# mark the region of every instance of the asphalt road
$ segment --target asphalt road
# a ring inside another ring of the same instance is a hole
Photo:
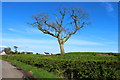
[[[2,75],[0,75],[0,77],[2,77],[2,78],[23,78],[23,73],[16,69],[16,67],[13,66],[8,62],[7,61],[0,60],[0,72],[2,72]],[[1,65],[2,65],[2,68],[1,68]],[[2,64],[1,64],[2,63]],[[2,70],[2,71],[1,71]]]

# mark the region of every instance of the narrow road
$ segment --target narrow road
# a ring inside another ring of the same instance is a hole
[[[23,73],[16,69],[16,67],[12,66],[9,62],[1,60],[0,61],[2,63],[0,66],[0,72],[3,72],[2,73],[2,75],[0,75],[1,76],[3,77],[1,78],[21,78],[22,80],[23,76]],[[2,68],[1,67],[2,64]],[[1,71],[1,70],[2,70],[2,71]]]

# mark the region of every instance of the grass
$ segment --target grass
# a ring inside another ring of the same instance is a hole
[[[103,54],[103,53],[95,52],[71,52],[69,53],[65,53],[65,55],[43,55],[29,54],[15,55],[12,56],[28,57],[29,55],[29,57],[33,57],[36,58],[34,57],[38,58],[51,59],[64,59],[68,60],[71,59],[85,61],[92,61],[90,60],[96,61],[94,60],[99,61],[107,61],[105,60],[109,61],[107,60],[112,61],[120,60],[120,58],[120,54],[118,52],[117,55],[119,55],[119,56],[113,56],[105,55],[100,55]],[[104,54],[108,54],[106,53],[104,53]],[[112,53],[115,54],[117,53]]]
[[[0,59],[2,59],[2,56],[0,54]]]
[[[42,59],[46,60],[44,59],[49,60],[68,60],[66,61],[73,60],[71,61],[75,60],[79,60],[84,62],[85,60],[85,62],[88,61],[111,61],[109,62],[114,61],[120,61],[120,53],[109,53],[111,54],[107,53],[91,52],[69,52],[71,53],[66,53],[63,55],[43,55],[29,54],[25,54],[13,55],[8,55],[8,57],[9,59],[9,56],[13,58],[11,59],[14,59],[16,56],[16,60],[17,58],[20,59],[22,58],[25,59],[27,58],[31,60],[31,59],[35,60],[33,59],[38,59],[39,61],[39,57],[42,61]],[[33,73],[33,76],[36,78],[58,78],[56,79],[60,78],[58,77],[52,73],[48,72],[47,71],[40,68],[34,67],[30,65],[27,65],[23,63],[17,61],[8,59],[10,62],[13,62],[11,63],[20,67],[25,70],[30,71],[34,72]],[[116,55],[118,56],[115,56]]]
[[[48,72],[45,70],[39,68],[39,69],[36,67],[32,67],[34,66],[27,65],[21,62],[13,60],[7,59],[3,59],[10,62],[12,63],[12,64],[17,66],[23,69],[24,70],[28,71],[32,71],[33,72],[33,76],[36,78],[59,78],[59,77],[52,73]]]

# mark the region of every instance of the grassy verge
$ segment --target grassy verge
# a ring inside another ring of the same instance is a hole
[[[55,75],[51,73],[39,68],[39,69],[35,67],[28,65],[27,65],[23,63],[18,61],[7,59],[2,59],[10,62],[11,62],[11,64],[15,65],[23,69],[24,70],[28,71],[32,71],[34,77],[37,78],[60,78]]]
[[[0,54],[0,59],[2,59],[2,56]]]

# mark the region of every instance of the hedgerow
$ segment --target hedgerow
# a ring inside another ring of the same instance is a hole
[[[52,72],[62,77],[69,79],[76,79],[76,80],[80,79],[84,80],[82,79],[89,80],[87,79],[98,80],[119,80],[120,78],[120,61],[118,60],[107,60],[109,61],[105,60],[90,60],[90,61],[88,60],[84,61],[83,59],[83,61],[79,59],[57,59],[47,58],[49,59],[42,57],[44,58],[40,57],[25,56],[11,55],[6,55],[2,57],[4,58],[8,58],[12,60],[16,60],[27,64],[30,65],[36,66],[36,67],[44,69],[50,72]]]

